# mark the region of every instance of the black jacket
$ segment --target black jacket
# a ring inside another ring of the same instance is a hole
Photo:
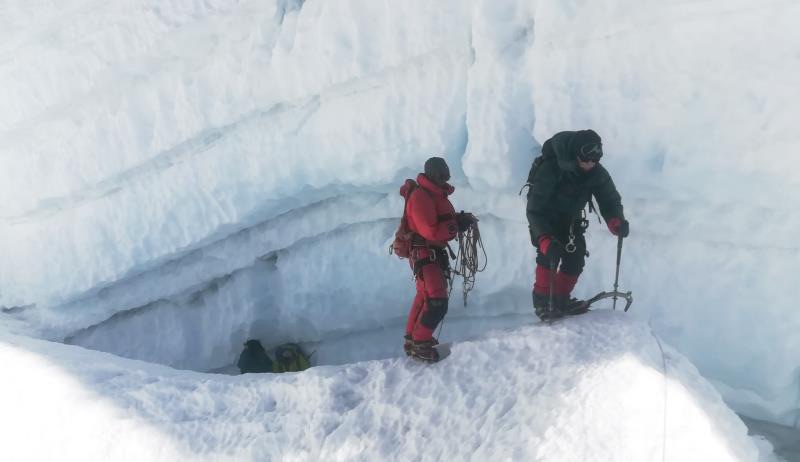
[[[581,213],[593,195],[596,200],[599,211],[605,220],[615,217],[624,219],[621,198],[607,170],[598,162],[590,172],[583,172],[578,165],[575,148],[571,144],[571,140],[575,132],[567,131],[558,133],[544,143],[542,150],[543,160],[532,168],[528,180],[530,187],[528,192],[526,213],[529,224],[531,240],[534,245],[538,245],[538,239],[540,235],[564,236],[568,231],[571,224],[582,217]]]

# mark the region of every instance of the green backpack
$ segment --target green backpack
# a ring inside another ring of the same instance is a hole
[[[296,372],[305,370],[310,367],[310,355],[306,355],[303,351],[300,346],[294,343],[286,343],[275,348],[274,352],[275,360],[273,363],[273,372],[279,373],[284,372]]]

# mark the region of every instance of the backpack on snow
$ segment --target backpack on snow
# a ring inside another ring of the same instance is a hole
[[[310,367],[310,355],[306,355],[303,351],[300,346],[294,343],[286,343],[275,348],[275,360],[273,364],[273,372],[296,372],[305,370]]]
[[[249,373],[260,373],[273,372],[274,367],[273,362],[266,352],[260,341],[253,339],[249,339],[244,344],[244,348],[237,362],[237,366],[242,374]]]

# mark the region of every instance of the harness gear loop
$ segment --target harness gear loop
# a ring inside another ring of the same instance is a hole
[[[424,249],[428,251],[428,256],[424,258],[419,258],[416,249],[412,257],[413,260],[412,275],[413,280],[422,279],[422,268],[427,265],[438,264],[442,270],[450,288],[452,287],[452,276],[446,248],[434,247],[426,244],[415,246],[418,249]],[[441,251],[442,255],[437,256]]]
[[[580,221],[580,225],[581,229],[585,232],[588,228],[590,223],[588,219],[588,215],[586,209],[584,209],[580,212],[582,213],[582,217]],[[589,214],[590,212],[591,214],[592,210],[591,204],[590,205]]]
[[[602,223],[601,216],[601,215],[597,210],[592,197],[590,197],[588,203],[589,213],[594,213],[596,214],[598,219],[598,223]],[[586,227],[588,227],[588,215],[587,217],[584,210],[584,218],[587,222]]]
[[[565,246],[565,251],[570,254],[575,252],[577,248],[577,246],[575,243],[575,239],[576,237],[574,231],[574,222],[570,224],[569,235],[569,241]]]

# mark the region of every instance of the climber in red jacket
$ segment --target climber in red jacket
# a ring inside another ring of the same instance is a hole
[[[410,180],[402,187],[400,193],[407,201],[405,211],[409,228],[413,233],[411,254],[409,261],[416,280],[416,294],[409,313],[405,336],[405,350],[408,354],[427,361],[436,361],[440,358],[434,346],[439,342],[432,335],[448,311],[448,281],[450,277],[450,267],[447,248],[447,242],[455,238],[458,232],[466,230],[475,219],[471,214],[462,212],[457,214],[448,197],[455,189],[447,183],[450,178],[450,172],[445,160],[439,157],[432,157],[425,162],[424,173],[420,173],[417,178],[417,188]]]

